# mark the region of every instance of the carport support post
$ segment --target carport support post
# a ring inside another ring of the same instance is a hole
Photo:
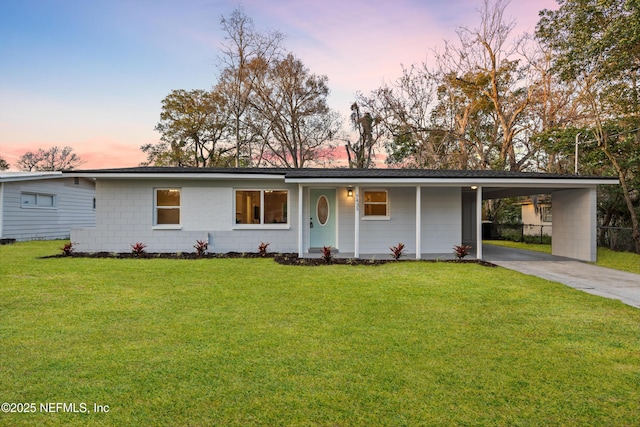
[[[304,221],[303,210],[303,187],[300,182],[298,185],[298,257],[301,258],[304,256],[303,243],[304,231],[306,222]]]
[[[354,198],[354,239],[355,237],[354,246],[354,258],[359,258],[360,256],[359,240],[360,234],[359,208],[359,197],[360,195],[359,186],[355,186],[354,193],[355,197]]]
[[[416,259],[421,259],[421,187],[416,185]]]
[[[476,199],[476,259],[481,260],[483,256],[482,245],[482,200],[483,202],[482,193],[482,186],[478,186],[476,192],[477,190]]]

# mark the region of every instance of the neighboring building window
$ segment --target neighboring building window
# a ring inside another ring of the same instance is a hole
[[[45,208],[52,209],[57,207],[57,199],[56,195],[49,194],[31,193],[21,193],[21,207],[26,208]]]
[[[363,190],[363,207],[364,217],[377,218],[389,218],[388,192],[385,190]]]
[[[543,222],[547,222],[551,223],[552,221],[552,211],[551,206],[542,206],[541,209],[541,217]]]
[[[235,220],[236,224],[253,224],[257,225],[278,224],[288,224],[288,190],[235,190]]]
[[[180,215],[181,191],[177,188],[170,188],[166,189],[155,189],[155,204],[156,218],[155,225],[180,225]]]

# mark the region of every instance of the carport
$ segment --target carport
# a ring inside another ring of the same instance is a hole
[[[463,191],[463,242],[471,244],[477,248],[477,259],[483,259],[482,240],[482,213],[480,201],[543,194],[551,194],[552,201],[554,236],[552,240],[552,255],[590,262],[596,262],[597,240],[596,236],[597,226],[597,185],[616,185],[620,182],[616,178],[600,177],[566,176],[537,174],[533,177],[529,176],[525,179],[507,180],[503,181],[499,178],[485,180]]]

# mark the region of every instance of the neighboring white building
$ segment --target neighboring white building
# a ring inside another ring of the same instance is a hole
[[[521,206],[521,210],[523,229],[523,234],[527,236],[552,236],[552,204],[549,197],[543,195],[541,196],[534,196],[519,203]]]
[[[0,240],[18,240],[16,241],[69,238],[72,227],[95,227],[95,184],[93,180],[85,178],[63,176],[62,172],[0,172]]]
[[[357,258],[389,253],[389,247],[403,242],[409,254],[417,259],[424,256],[451,255],[453,246],[467,243],[473,245],[477,258],[482,258],[481,208],[483,200],[545,193],[553,195],[555,236],[552,249],[554,254],[594,262],[596,254],[596,186],[600,184],[618,184],[618,179],[499,171],[452,171],[409,169],[211,169],[150,167],[77,171],[64,173],[69,178],[96,179],[96,227],[73,229],[71,237],[81,252],[130,252],[132,243],[145,242],[148,252],[193,252],[196,240],[207,240],[211,252],[256,252],[260,242],[270,243],[269,250],[276,252],[294,252],[303,258],[327,245],[342,255]]]

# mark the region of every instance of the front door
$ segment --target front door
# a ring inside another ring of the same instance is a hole
[[[476,225],[476,192],[466,192],[462,191],[462,242],[463,244],[475,246],[477,244]]]
[[[320,249],[325,246],[329,246],[335,249],[336,243],[336,218],[337,214],[336,203],[336,189],[311,189],[310,192],[310,249]]]

